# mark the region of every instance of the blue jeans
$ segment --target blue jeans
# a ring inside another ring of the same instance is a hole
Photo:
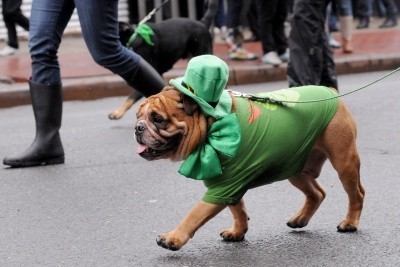
[[[75,8],[77,9],[83,37],[91,55],[96,63],[108,69],[112,72],[120,76],[127,82],[132,80],[139,66],[140,56],[128,49],[122,46],[119,40],[118,15],[118,0],[33,0],[30,18],[30,32],[29,45],[32,62],[32,72],[31,81],[43,84],[61,84],[60,68],[57,54],[63,33],[68,23]]]

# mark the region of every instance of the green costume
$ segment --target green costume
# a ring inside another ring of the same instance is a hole
[[[338,97],[327,101],[308,103],[290,103],[282,105],[250,101],[246,98],[238,98],[237,100],[236,112],[239,122],[242,138],[236,156],[231,158],[219,155],[223,172],[220,176],[203,181],[208,189],[202,200],[213,203],[236,204],[249,189],[281,180],[293,177],[301,172],[317,138],[331,120],[338,107]],[[336,97],[337,93],[329,88],[318,86],[304,86],[296,88],[286,89],[257,95],[273,98],[277,100],[298,101],[318,100]]]
[[[236,97],[236,112],[231,114],[232,106],[231,96],[224,89],[227,83],[229,75],[229,67],[224,61],[213,55],[202,55],[192,58],[189,62],[184,76],[171,80],[170,84],[195,101],[206,116],[212,116],[216,120],[208,131],[206,140],[184,161],[179,170],[182,175],[194,179],[203,180],[208,190],[203,198],[204,201],[213,203],[236,204],[249,189],[277,181],[293,177],[301,172],[317,138],[329,123],[338,108],[338,96],[336,92],[326,87],[318,86],[306,86],[275,91],[267,93],[256,94],[264,100],[268,99],[278,101],[274,103],[252,101],[245,97]],[[310,103],[294,103],[297,102],[310,101]],[[284,103],[281,105],[275,104],[280,101]],[[315,102],[313,100],[326,100]]]

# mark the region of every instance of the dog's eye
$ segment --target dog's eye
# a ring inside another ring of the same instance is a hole
[[[161,116],[157,114],[152,114],[152,122],[155,123],[159,124],[164,122],[164,118]]]

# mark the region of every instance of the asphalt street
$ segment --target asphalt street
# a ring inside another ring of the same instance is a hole
[[[177,172],[180,163],[173,163],[167,160],[148,162],[136,155],[136,144],[133,133],[134,111],[130,111],[121,121],[109,121],[106,115],[125,99],[120,97],[84,102],[65,102],[61,134],[66,154],[66,163],[62,165],[17,169],[0,166],[0,266],[244,266],[400,266],[400,260],[400,107],[399,102],[400,72],[378,83],[344,98],[358,125],[358,146],[362,162],[361,173],[366,196],[359,232],[346,234],[336,233],[336,226],[346,214],[347,197],[331,165],[327,163],[319,180],[328,193],[326,199],[308,226],[300,230],[292,230],[286,226],[286,220],[302,206],[303,194],[285,181],[248,191],[245,198],[250,218],[250,228],[243,243],[224,243],[219,236],[220,231],[231,226],[231,216],[226,210],[205,225],[183,249],[177,252],[168,251],[157,246],[155,240],[158,234],[172,230],[203,195],[205,189],[202,183],[179,176]],[[20,152],[30,144],[34,135],[34,121],[30,105],[0,110],[0,158]],[[340,92],[346,93],[380,77],[387,72],[339,76]],[[230,89],[246,92],[269,91],[287,87],[286,81],[235,87]]]

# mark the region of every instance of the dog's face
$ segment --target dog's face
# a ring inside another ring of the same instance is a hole
[[[205,139],[207,132],[207,122],[205,117],[196,103],[192,100],[173,87],[168,86],[163,89],[163,91],[146,99],[139,107],[137,111],[137,122],[135,128],[135,137],[139,145],[137,152],[139,155],[148,160],[152,160],[166,158],[176,161],[186,159],[189,154],[197,148],[198,144]]]

